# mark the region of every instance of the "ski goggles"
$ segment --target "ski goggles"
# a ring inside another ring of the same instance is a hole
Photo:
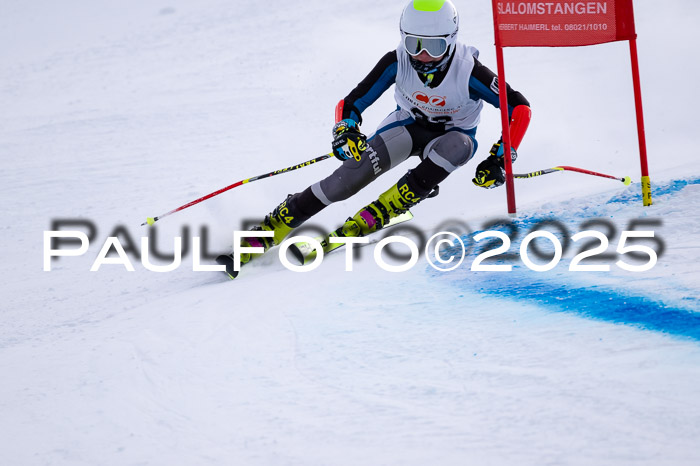
[[[415,57],[425,50],[432,58],[439,58],[447,51],[448,45],[447,39],[444,37],[427,37],[404,34],[404,46],[409,55]]]

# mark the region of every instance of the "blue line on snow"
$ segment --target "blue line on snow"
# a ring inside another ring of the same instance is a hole
[[[639,296],[627,295],[621,291],[598,287],[592,288],[539,280],[529,280],[520,274],[519,280],[510,275],[506,280],[501,276],[488,278],[477,282],[477,291],[490,295],[535,304],[562,311],[571,312],[595,319],[618,323],[638,326],[648,330],[659,331],[679,336],[687,337],[700,341],[700,313],[670,305],[660,300]],[[473,287],[474,281],[469,279],[469,285]]]
[[[666,184],[658,186],[652,183],[652,195],[653,197],[666,195],[675,193],[690,185],[700,184],[700,177],[695,178],[674,180]],[[614,197],[607,201],[607,204],[618,203],[641,202],[642,198],[641,190],[636,189],[632,190],[630,189]]]
[[[526,275],[524,270],[516,271],[520,267],[515,267],[506,280],[502,275],[480,272],[459,283],[478,292],[500,298],[511,299],[518,302],[525,302],[556,310],[575,313],[590,318],[616,323],[631,325],[646,329],[694,339],[700,341],[700,299],[695,296],[681,298],[680,306],[659,298],[631,295],[625,290],[611,289],[600,286],[587,286],[564,282],[555,278],[545,281],[543,277],[536,279]],[[700,177],[681,179],[661,185],[652,185],[652,195],[658,197],[676,193],[687,186],[700,184]],[[641,202],[642,195],[640,186],[636,185],[608,200],[605,204],[624,203],[632,204]],[[541,220],[540,215],[522,217],[512,222],[522,230]],[[591,213],[598,215],[604,214],[606,209],[602,206],[598,209],[593,208]],[[580,219],[575,213],[572,217],[560,219],[565,222]]]

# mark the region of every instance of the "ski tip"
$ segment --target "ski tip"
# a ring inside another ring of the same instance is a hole
[[[624,176],[622,180],[625,186],[629,186],[632,182],[631,178],[628,176]]]
[[[295,243],[290,246],[288,250],[292,252],[292,254],[299,263],[300,265],[304,265],[305,262],[304,255],[301,250],[299,246],[300,243],[299,243]],[[302,244],[307,244],[305,243],[301,243]]]
[[[220,265],[225,265],[225,271],[224,271],[231,280],[235,279],[239,275],[240,271],[235,271],[233,268],[233,258],[229,255],[220,255],[216,258],[216,262]]]

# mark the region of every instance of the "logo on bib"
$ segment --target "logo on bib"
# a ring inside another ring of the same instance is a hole
[[[413,94],[413,98],[417,101],[422,102],[431,106],[436,107],[445,107],[446,103],[446,96],[439,96],[435,95],[433,96],[429,96],[421,91],[417,91]]]

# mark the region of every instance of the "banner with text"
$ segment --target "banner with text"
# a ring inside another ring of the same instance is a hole
[[[633,14],[632,0],[569,1],[555,0],[542,2],[526,1],[505,1],[497,0],[495,4],[494,17],[497,30],[497,45],[504,47],[548,46],[555,47],[582,46],[632,39],[636,37]]]

